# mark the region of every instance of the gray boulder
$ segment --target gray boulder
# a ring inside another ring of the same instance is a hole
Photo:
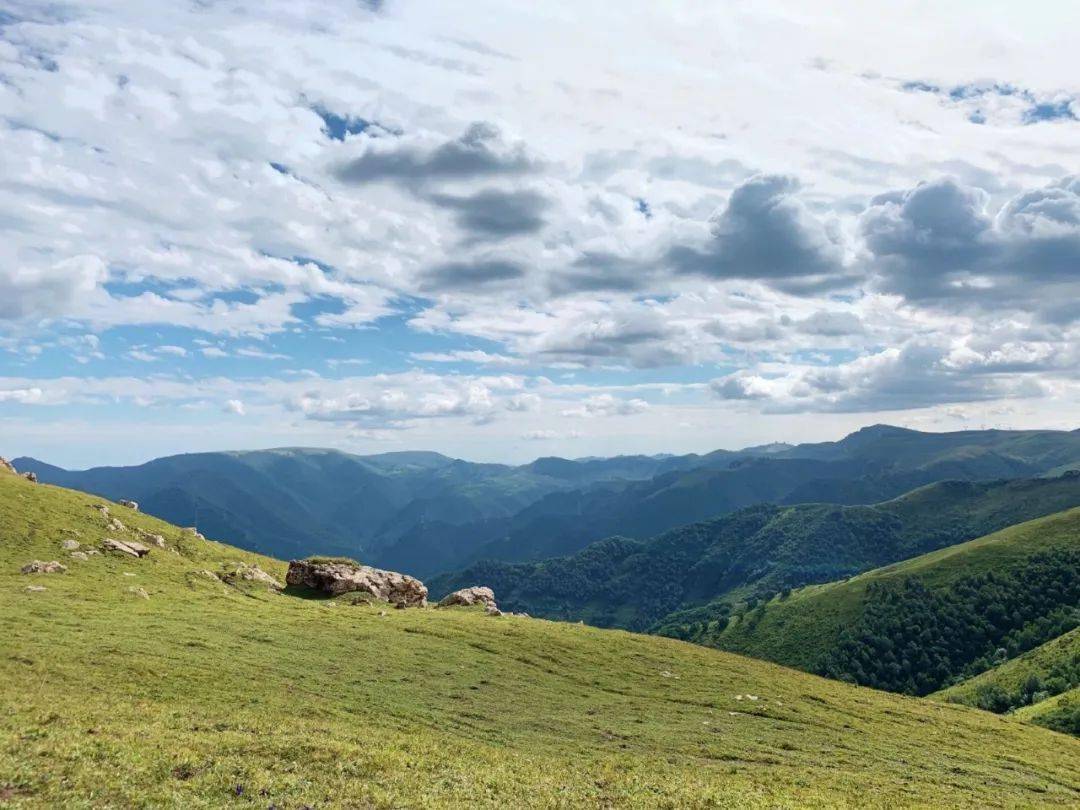
[[[374,568],[347,561],[317,560],[291,560],[286,578],[287,585],[307,587],[334,596],[351,592],[367,593],[379,600],[388,602],[399,607],[414,607],[426,605],[427,589],[419,580],[404,574]]]
[[[135,511],[139,511],[139,504],[133,501],[122,499],[118,501],[119,505],[126,507]]]
[[[5,471],[14,474],[18,473],[17,472],[13,465],[3,457],[0,457],[0,471]]]
[[[256,565],[240,562],[233,569],[220,574],[220,580],[233,585],[241,581],[263,583],[276,590],[281,590],[285,587],[270,574],[264,571]]]
[[[497,608],[495,597],[492,589],[485,586],[474,586],[456,591],[446,596],[438,603],[440,607],[480,605]]]
[[[32,483],[38,483],[38,478],[35,472],[27,472],[22,475],[26,480]]]
[[[22,567],[21,573],[25,574],[46,573],[63,573],[67,571],[67,567],[57,561],[48,561],[34,560]]]
[[[140,558],[150,553],[150,548],[140,543],[133,541],[122,541],[110,538],[106,538],[102,543],[103,550],[116,552],[128,555],[133,557]]]

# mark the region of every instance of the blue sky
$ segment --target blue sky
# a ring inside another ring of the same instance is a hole
[[[1069,3],[951,5],[928,14],[922,4],[903,2],[875,9],[837,0],[812,11],[796,2],[623,4],[616,18],[605,3],[487,4],[294,2],[145,4],[127,0],[49,4],[15,1],[0,23],[0,455],[32,454],[68,466],[134,462],[170,452],[311,444],[361,452],[424,448],[483,460],[522,461],[538,456],[701,451],[779,440],[825,440],[881,420],[931,430],[990,426],[1075,428],[1080,420],[1080,73]]]

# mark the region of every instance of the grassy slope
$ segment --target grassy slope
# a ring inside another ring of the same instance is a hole
[[[672,640],[520,618],[494,619],[469,610],[388,610],[270,593],[259,587],[232,589],[197,573],[243,559],[282,577],[284,564],[187,536],[155,519],[111,507],[125,522],[164,534],[170,547],[140,559],[94,556],[83,563],[65,556],[59,542],[73,530],[90,547],[107,534],[92,497],[0,475],[0,802],[31,806],[200,807],[236,803],[255,807],[342,806],[692,806],[1080,805],[1080,743],[1059,734],[970,709],[860,689]],[[63,560],[71,569],[64,575],[20,575],[17,569],[32,558]],[[132,594],[132,586],[146,589],[149,600]]]
[[[1013,694],[1034,674],[1045,681],[1054,668],[1073,661],[1080,661],[1080,628],[1077,628],[1001,665],[934,694],[935,698],[970,704],[979,686],[994,684]]]
[[[852,625],[859,615],[866,588],[872,581],[917,576],[930,587],[951,582],[963,576],[1003,568],[1040,550],[1062,547],[1075,547],[1080,541],[1080,507],[1028,522],[964,543],[935,551],[910,560],[870,571],[845,581],[807,587],[794,592],[786,600],[774,599],[759,613],[752,612],[741,620],[733,620],[724,631],[709,640],[719,648],[748,654],[802,668],[813,668],[824,652],[831,648],[843,627]]]
[[[1014,716],[1022,720],[1059,731],[1080,736],[1080,686],[1058,695],[1048,698],[1036,704],[1019,709]]]

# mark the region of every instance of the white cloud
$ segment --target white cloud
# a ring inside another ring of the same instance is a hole
[[[598,417],[625,416],[643,413],[648,410],[650,406],[648,402],[639,398],[626,399],[618,398],[610,394],[599,394],[585,399],[579,406],[563,410],[561,415],[571,417]]]
[[[230,399],[225,402],[223,410],[227,413],[239,416],[246,416],[246,407],[242,401],[235,399]]]

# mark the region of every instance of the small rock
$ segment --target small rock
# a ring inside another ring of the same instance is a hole
[[[108,529],[114,532],[119,533],[126,531],[126,526],[118,519],[114,517],[109,520],[107,526]]]
[[[384,610],[380,610],[378,615],[380,616],[378,617],[385,617],[389,614]]]
[[[90,558],[87,553],[80,551],[73,551],[70,555],[71,558],[76,559],[82,561],[86,561]]]
[[[133,586],[128,588],[128,591],[137,597],[143,599],[150,599],[150,595],[146,590],[141,587]]]
[[[90,508],[98,510],[103,516],[107,517],[109,514],[109,510],[107,504],[98,503],[90,504]]]
[[[439,607],[484,605],[486,607],[497,607],[495,597],[492,589],[485,586],[476,586],[458,590],[446,596],[438,603]]]
[[[211,571],[203,569],[205,570],[199,570],[198,574],[207,578],[214,581],[220,581],[218,575]]]
[[[118,501],[119,505],[137,511],[139,510],[139,505],[136,501],[126,500],[121,499],[123,500]]]
[[[186,527],[181,530],[183,534],[188,534],[194,536],[196,539],[203,540],[207,539],[194,527]]]
[[[230,584],[234,584],[239,581],[261,582],[276,590],[281,590],[285,587],[271,575],[260,568],[256,565],[239,562],[234,570],[223,573],[220,577],[221,580]]]
[[[38,483],[38,478],[35,472],[27,472],[22,475],[26,480],[32,483]]]
[[[498,617],[503,615],[503,613],[500,609],[493,605],[488,605],[485,609],[486,615],[490,616],[494,616]]]
[[[80,548],[80,543],[73,539],[68,538],[61,541],[62,549],[69,551],[74,551]]]
[[[51,561],[47,562],[38,560],[34,560],[21,568],[21,573],[25,574],[44,573],[63,573],[67,571],[67,567],[57,561]]]
[[[137,534],[145,540],[160,548],[166,548],[165,538],[159,534],[155,534],[140,528],[136,528],[135,530]]]
[[[28,585],[26,588],[27,591],[32,592],[42,592],[47,590],[46,586],[36,585]]]
[[[121,541],[110,538],[106,538],[102,543],[102,548],[107,551],[113,551],[135,557],[142,557],[147,555],[151,551],[148,547],[140,543],[132,541]]]

